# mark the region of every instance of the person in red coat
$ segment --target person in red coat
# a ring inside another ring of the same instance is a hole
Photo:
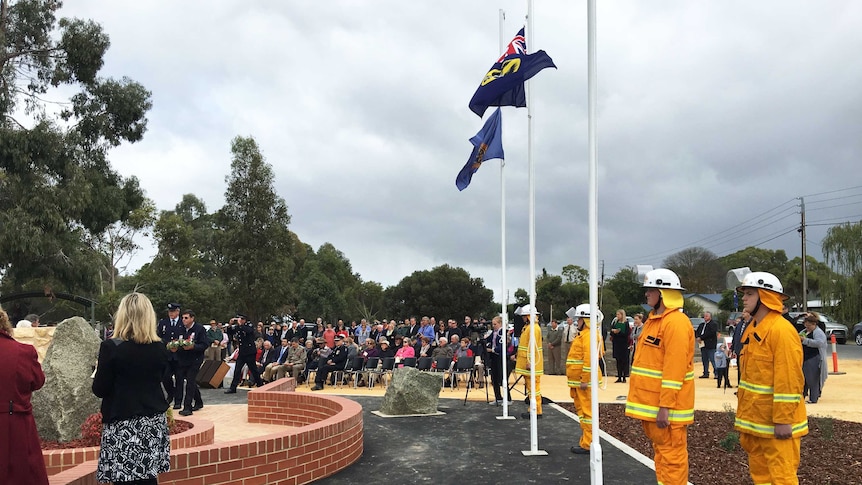
[[[0,484],[21,484],[48,485],[48,479],[30,399],[32,392],[41,388],[46,380],[33,346],[17,342],[11,337],[12,327],[7,314],[0,307],[0,354],[8,365],[0,366],[0,403],[2,407],[0,414]]]

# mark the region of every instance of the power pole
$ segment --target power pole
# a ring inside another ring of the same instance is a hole
[[[801,219],[801,225],[799,231],[801,235],[801,254],[802,284],[803,302],[802,311],[807,313],[808,309],[807,305],[808,293],[807,270],[806,239],[806,233],[805,210],[804,197],[800,197]]]

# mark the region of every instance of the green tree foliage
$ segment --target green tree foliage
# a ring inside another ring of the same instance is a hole
[[[645,301],[644,295],[644,291],[642,287],[642,282],[638,281],[636,268],[632,267],[626,267],[621,269],[605,282],[603,289],[603,296],[609,289],[615,294],[621,304],[625,306],[632,306],[639,305]]]
[[[370,281],[358,283],[354,296],[355,304],[356,305],[354,311],[358,314],[360,318],[365,318],[369,320],[376,318],[384,306],[384,289],[380,283]],[[400,315],[406,317],[409,315]]]
[[[5,288],[18,289],[48,285],[72,292],[91,294],[97,292],[100,267],[104,266],[104,253],[92,251],[86,241],[97,240],[117,222],[126,223],[144,203],[144,196],[135,177],[125,179],[112,170],[107,159],[107,150],[122,143],[140,141],[146,128],[146,112],[151,108],[150,93],[139,84],[129,79],[114,80],[98,76],[110,40],[98,24],[89,20],[56,18],[62,2],[47,0],[0,0],[0,256]],[[45,110],[45,100],[58,92],[58,88],[78,90],[56,115]]]
[[[232,159],[231,172],[226,178],[225,205],[216,216],[216,223],[221,232],[215,242],[218,258],[219,275],[237,306],[252,316],[262,318],[274,313],[278,313],[291,298],[292,290],[289,286],[286,275],[291,275],[294,269],[291,257],[292,239],[288,226],[290,219],[285,201],[274,189],[272,168],[264,159],[254,138],[236,137],[231,144]]]
[[[663,264],[666,268],[673,270],[679,277],[683,285],[689,293],[713,293],[720,292],[724,287],[725,275],[726,271],[714,253],[702,247],[695,247],[682,250],[666,258]]]
[[[834,315],[839,321],[848,322],[855,322],[862,318],[862,222],[844,224],[830,228],[822,242],[822,249],[827,263],[835,272],[843,277],[843,281],[826,281],[826,291],[821,292],[821,296],[826,295],[824,299],[829,301],[833,300],[840,301]]]
[[[570,264],[566,265],[562,268],[562,275],[566,282],[579,284],[584,283],[588,283],[589,271],[577,265]]]
[[[429,270],[417,271],[402,279],[397,285],[387,288],[384,293],[386,315],[394,316],[424,315],[445,318],[462,318],[466,315],[477,316],[496,315],[499,311],[493,300],[493,291],[485,287],[482,278],[472,278],[468,272],[462,268],[443,265]]]
[[[316,253],[307,253],[299,278],[299,301],[297,307],[298,316],[308,319],[322,316],[326,322],[334,322],[339,318],[344,318],[349,314],[361,312],[357,298],[361,283],[359,276],[352,273],[352,267],[345,255],[328,242],[322,245]],[[366,301],[373,306],[375,302]],[[380,310],[379,301],[376,309]]]
[[[802,283],[802,271],[801,258],[797,257],[789,261],[786,267],[786,274],[778,276],[783,285],[784,291],[790,297],[788,302],[791,306],[796,305],[801,305],[804,299],[812,299],[812,295],[821,295],[821,285],[839,277],[825,264],[816,260],[815,258],[809,255],[806,259],[806,271],[808,283],[808,295],[803,298]]]
[[[142,267],[134,277],[129,278],[130,282],[146,293],[160,313],[167,302],[178,302],[185,308],[195,310],[200,321],[212,318],[223,320],[237,310],[217,272],[213,243],[218,238],[213,224],[214,214],[209,214],[205,204],[193,194],[185,194],[173,211],[163,211],[154,225],[154,236],[158,246],[158,252],[152,261]]]
[[[704,310],[703,306],[692,298],[686,298],[684,301],[683,312],[691,318],[699,317],[703,314]]]
[[[744,267],[748,267],[753,271],[763,271],[771,273],[779,277],[786,274],[788,261],[785,251],[781,250],[771,250],[753,247],[749,247],[718,259],[725,271],[724,279],[727,270]],[[726,289],[723,284],[722,289]],[[686,284],[685,279],[682,283]]]

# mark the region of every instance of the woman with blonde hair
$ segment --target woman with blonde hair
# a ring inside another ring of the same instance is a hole
[[[162,379],[168,369],[168,352],[156,332],[156,316],[151,302],[144,294],[133,292],[122,298],[115,316],[114,337],[101,343],[97,367],[92,387],[93,393],[102,399],[101,409],[103,426],[101,446],[96,478],[100,482],[147,484],[158,484],[157,475],[169,471],[170,444],[165,413],[169,406],[162,386]]]
[[[7,314],[0,307],[0,353],[3,357],[4,365],[0,367],[0,401],[4,406],[8,405],[8,412],[0,413],[0,484],[14,484],[23,483],[39,485],[48,485],[48,479],[30,399],[33,391],[40,389],[44,385],[45,377],[33,346],[17,342],[12,337],[12,326]]]

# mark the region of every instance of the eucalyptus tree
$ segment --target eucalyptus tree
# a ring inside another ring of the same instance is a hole
[[[92,20],[57,18],[62,2],[54,0],[0,0],[0,269],[5,289],[52,286],[71,292],[95,293],[104,255],[89,249],[87,241],[97,238],[117,222],[125,223],[144,203],[145,197],[135,177],[123,177],[111,168],[107,151],[123,143],[140,141],[147,126],[146,112],[151,108],[150,93],[142,85],[128,78],[114,79],[100,76],[105,53],[110,45],[109,38],[100,25]],[[60,99],[60,92],[77,91],[69,99]]]

